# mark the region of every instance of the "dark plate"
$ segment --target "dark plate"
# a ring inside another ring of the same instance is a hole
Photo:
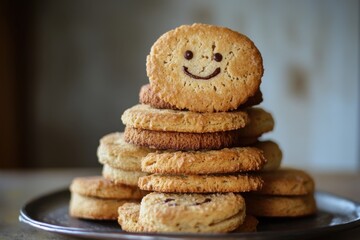
[[[207,239],[241,238],[244,239],[273,239],[286,238],[286,239],[298,237],[305,238],[318,236],[322,234],[336,232],[360,226],[360,203],[354,202],[350,200],[324,192],[316,192],[315,195],[318,207],[318,212],[315,216],[294,219],[288,218],[275,219],[273,218],[261,218],[258,227],[258,231],[254,233],[203,234],[151,234],[131,233],[123,232],[119,226],[115,221],[101,221],[83,220],[72,218],[68,215],[68,206],[71,193],[67,190],[62,190],[38,198],[28,203],[21,209],[19,217],[20,221],[41,229],[53,232],[81,237],[87,237],[99,239],[154,239],[165,238],[163,239],[178,238]]]

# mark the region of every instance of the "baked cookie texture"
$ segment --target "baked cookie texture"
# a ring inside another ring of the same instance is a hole
[[[267,161],[261,170],[262,171],[273,171],[279,169],[280,166],[282,161],[282,152],[279,146],[276,142],[269,140],[265,140],[267,141],[260,141],[251,146],[263,151],[264,156]]]
[[[140,177],[138,183],[139,188],[143,190],[168,193],[217,193],[240,192],[247,192],[260,190],[263,184],[263,180],[257,176],[244,174],[202,175],[179,175],[151,174],[151,175]]]
[[[103,168],[102,174],[104,178],[109,180],[117,184],[122,184],[132,186],[137,186],[139,178],[148,174],[140,171],[125,171],[120,169],[114,168],[108,165],[104,165]]]
[[[315,189],[315,185],[313,180],[310,175],[303,171],[295,169],[280,169],[275,171],[262,172],[256,175],[261,177],[264,181],[263,188],[256,192],[260,194],[271,195],[282,195],[289,196],[304,195],[313,194]]]
[[[72,193],[76,193],[83,196],[99,198],[108,199],[140,199],[145,195],[137,186],[135,187],[130,186],[121,184],[117,184],[104,178],[100,176],[90,176],[88,177],[78,177],[73,180],[70,186],[70,190]]]
[[[141,200],[129,199],[108,199],[92,197],[85,196],[74,192],[72,192],[70,202],[69,208],[69,212],[70,216],[79,218],[99,220],[116,220],[118,216],[117,209],[122,205],[128,202],[138,202]]]
[[[251,108],[247,108],[246,111],[248,114],[250,121],[244,128],[240,129],[239,130],[241,136],[244,137],[251,137],[260,136],[265,133],[272,131],[274,129],[275,123],[271,113],[268,112],[261,108],[255,107]]]
[[[139,222],[140,204],[136,203],[126,203],[119,207],[118,212],[118,222],[121,227],[123,231],[130,232],[150,232],[149,228],[147,228],[141,224]],[[257,229],[258,221],[254,216],[250,215],[247,214],[244,219],[243,223],[237,228],[232,232],[255,232]],[[152,231],[155,231],[154,227]]]
[[[150,193],[142,199],[140,207],[139,220],[140,224],[144,226],[149,230],[153,232],[228,232],[235,229],[244,222],[245,214],[245,201],[241,196],[232,193],[224,194],[176,194]]]
[[[200,113],[167,109],[160,109],[152,108],[150,105],[138,104],[126,110],[123,114],[121,119],[125,125],[130,127],[157,131],[185,132],[194,133],[202,133],[226,131],[234,130],[242,128],[248,123],[247,113],[243,111],[208,113]]]
[[[260,170],[265,165],[266,161],[263,152],[259,149],[252,147],[239,147],[237,148],[225,148],[220,150],[198,151],[178,151],[174,152],[170,151],[158,152],[150,153],[141,160],[142,172],[168,174],[185,174],[189,175],[194,174],[228,173]]]
[[[227,28],[203,24],[194,24],[181,26],[162,35],[153,45],[147,59],[146,69],[152,89],[159,98],[179,109],[186,109],[197,112],[211,112],[235,110],[258,90],[263,72],[262,56],[252,41],[243,35]]]
[[[257,142],[258,137],[241,137],[241,133],[237,130],[211,133],[186,133],[178,132],[156,131],[134,128],[126,126],[124,133],[125,141],[137,145],[154,149],[163,150],[181,150],[185,151],[194,150],[202,150],[211,149],[213,150],[225,148],[245,146],[253,144]]]
[[[247,213],[255,216],[264,217],[299,217],[311,215],[316,213],[317,208],[315,199],[313,194],[304,195],[298,196],[280,196],[264,195],[251,194],[244,196],[246,201]]]
[[[141,159],[154,150],[145,147],[141,147],[133,144],[127,143],[124,139],[124,134],[119,132],[115,132],[106,135],[100,139],[100,143],[97,151],[98,161],[102,164],[106,164],[114,168],[121,169],[125,171],[141,171]]]
[[[150,84],[146,84],[141,87],[139,95],[139,101],[141,104],[145,104],[149,105],[154,108],[161,109],[183,110],[189,110],[187,109],[179,109],[172,105],[164,101],[155,94],[151,89],[151,88]],[[254,96],[248,98],[248,99],[245,103],[241,104],[238,108],[238,110],[253,106],[260,104],[263,100],[263,96],[261,90],[259,89],[255,94]]]

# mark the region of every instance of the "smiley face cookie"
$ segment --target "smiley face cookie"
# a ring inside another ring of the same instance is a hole
[[[227,111],[236,109],[250,97],[258,91],[263,73],[262,59],[260,53],[254,44],[250,39],[243,35],[227,28],[203,24],[194,24],[181,26],[162,35],[153,45],[150,53],[147,58],[147,74],[150,80],[152,90],[163,100],[179,109],[187,109],[198,112],[208,112]]]

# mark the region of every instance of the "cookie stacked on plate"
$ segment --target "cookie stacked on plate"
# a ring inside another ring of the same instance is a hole
[[[188,26],[182,26],[163,35],[155,42],[147,59],[147,71],[151,84],[143,86],[140,92],[140,104],[126,110],[122,116],[122,121],[126,126],[124,136],[125,141],[132,144],[158,150],[148,154],[141,161],[141,170],[149,175],[139,177],[138,185],[140,189],[153,192],[143,198],[140,204],[126,204],[119,208],[119,223],[125,231],[168,232],[227,232],[235,230],[244,224],[246,213],[245,201],[239,193],[261,190],[263,183],[262,177],[253,173],[264,168],[271,170],[279,168],[281,158],[267,159],[265,155],[273,155],[274,150],[280,151],[275,143],[271,142],[258,143],[258,137],[274,128],[272,115],[260,108],[251,108],[262,101],[262,95],[259,89],[263,72],[261,55],[252,42],[245,36],[225,28],[199,24]]]

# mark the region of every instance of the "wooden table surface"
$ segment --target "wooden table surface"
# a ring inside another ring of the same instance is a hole
[[[63,188],[68,186],[73,178],[77,176],[96,175],[100,175],[101,169],[46,169],[48,170],[26,171],[0,171],[0,240],[9,239],[53,239],[57,240],[68,239],[77,239],[71,237],[47,232],[33,228],[18,221],[19,211],[23,204],[35,197],[59,189]],[[316,173],[312,173],[316,183],[317,190],[321,190],[336,194],[360,202],[360,173],[356,174],[340,173],[334,174]],[[355,229],[337,234],[332,236],[331,239],[360,239],[360,227]]]

